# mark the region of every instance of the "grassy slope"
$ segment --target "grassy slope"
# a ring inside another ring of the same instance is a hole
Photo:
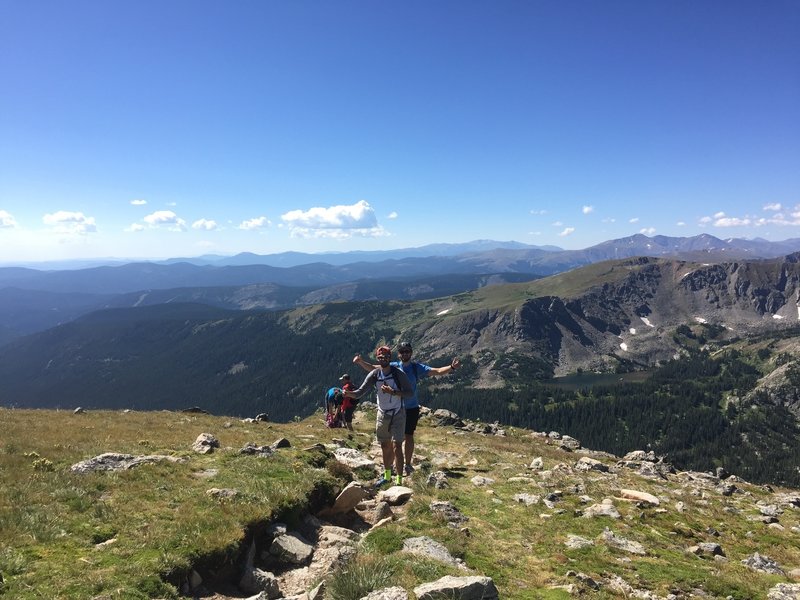
[[[171,590],[156,576],[187,569],[191,564],[217,568],[231,563],[246,528],[304,503],[311,490],[333,482],[328,470],[311,468],[304,447],[343,435],[318,425],[319,417],[284,425],[245,424],[234,419],[163,412],[146,413],[96,412],[80,415],[50,411],[0,410],[0,573],[7,598],[168,597]],[[439,540],[477,572],[493,577],[503,598],[568,598],[566,592],[551,587],[570,583],[569,569],[597,577],[614,572],[636,586],[665,595],[671,590],[705,589],[712,597],[758,598],[783,577],[752,573],[739,562],[757,550],[789,568],[800,566],[796,512],[789,511],[780,519],[787,529],[778,531],[745,519],[757,513],[756,500],[770,501],[770,494],[758,486],[736,484],[747,492],[727,498],[707,489],[695,496],[683,481],[657,482],[641,478],[626,470],[611,475],[574,473],[552,468],[561,462],[572,466],[580,456],[562,451],[523,430],[510,430],[507,437],[460,434],[449,428],[435,428],[424,418],[418,433],[418,455],[430,459],[411,481],[416,493],[407,508],[407,516],[366,537],[364,555],[387,555],[394,566],[394,580],[407,589],[448,572],[447,568],[397,553],[404,537],[427,535]],[[69,465],[106,451],[189,456],[186,463],[149,465],[121,473],[70,474]],[[577,518],[581,493],[598,501],[619,495],[620,487],[652,492],[666,501],[659,510],[615,501],[623,520]],[[637,558],[599,543],[579,551],[563,546],[567,533],[594,539],[606,528],[645,545],[649,555]],[[451,500],[469,519],[469,534],[447,526],[427,509],[433,499]],[[293,445],[266,460],[237,455],[244,443],[268,444],[285,435]],[[729,562],[708,561],[685,553],[685,548],[700,541],[718,541],[726,552]],[[444,457],[449,463],[451,488],[439,491],[422,485],[425,473]],[[555,512],[540,504],[528,507],[513,500],[521,492],[543,495],[556,490],[564,492]],[[224,447],[211,455],[194,455],[189,447],[200,432],[214,433]],[[209,499],[204,491],[212,487],[232,487],[241,490],[239,498],[225,503]],[[369,444],[371,414],[358,412],[356,444]],[[550,476],[528,472],[525,466],[540,455]],[[489,488],[473,486],[470,478],[479,474],[496,480]],[[219,470],[211,479],[197,476],[208,468]],[[509,480],[520,474],[532,477],[533,483]],[[592,592],[594,598],[614,597],[609,591]],[[96,543],[114,537],[116,542],[101,549]],[[679,514],[674,503],[684,501],[687,511]],[[710,526],[721,533],[716,537],[706,532]]]

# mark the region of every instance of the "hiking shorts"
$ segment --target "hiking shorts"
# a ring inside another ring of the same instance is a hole
[[[404,433],[407,435],[413,435],[416,429],[420,414],[420,406],[411,408],[407,408],[406,411],[405,429]]]
[[[393,441],[398,442],[402,442],[404,438],[406,416],[404,408],[400,408],[395,411],[384,412],[378,409],[376,423],[376,437],[379,442]]]
[[[355,406],[350,406],[344,410],[344,418],[346,423],[352,423],[355,409]]]

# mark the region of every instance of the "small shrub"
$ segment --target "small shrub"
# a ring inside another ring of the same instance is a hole
[[[54,464],[49,460],[45,458],[39,458],[34,460],[32,464],[34,470],[44,472],[51,472],[55,470]]]
[[[332,476],[347,483],[353,481],[354,477],[352,469],[346,465],[331,457],[326,463],[325,467]]]
[[[337,570],[328,582],[326,596],[332,600],[358,600],[372,592],[389,586],[395,574],[395,567],[387,558],[370,558],[358,558],[348,563]]]

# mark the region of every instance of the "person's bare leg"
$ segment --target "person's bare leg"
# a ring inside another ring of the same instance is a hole
[[[395,471],[398,475],[402,477],[404,465],[403,454],[403,441],[393,441],[394,451],[394,459]]]
[[[404,455],[406,464],[411,465],[412,463],[413,455],[415,447],[415,443],[413,434],[405,434],[404,442],[405,446]]]
[[[384,469],[390,471],[392,467],[392,463],[394,455],[393,448],[393,441],[382,441],[381,446]]]

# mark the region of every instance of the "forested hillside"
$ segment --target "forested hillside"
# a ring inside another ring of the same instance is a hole
[[[634,449],[651,449],[682,469],[711,470],[720,466],[751,481],[800,485],[800,429],[794,416],[783,406],[742,404],[741,399],[756,383],[760,373],[736,351],[728,351],[713,359],[707,352],[695,352],[658,368],[643,382],[593,386],[573,391],[544,382],[515,389],[479,390],[465,386],[435,388],[428,393],[427,403],[433,408],[448,408],[465,417],[514,425],[541,431],[556,431],[576,437],[586,446],[607,451],[620,456]]]

